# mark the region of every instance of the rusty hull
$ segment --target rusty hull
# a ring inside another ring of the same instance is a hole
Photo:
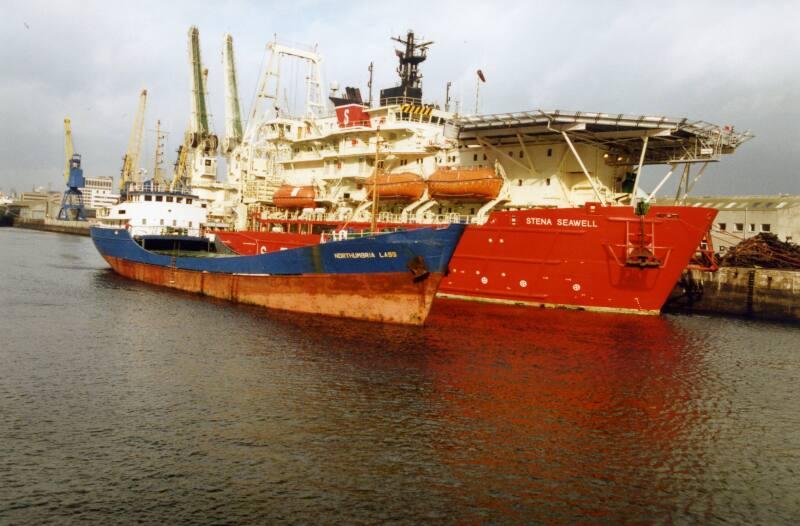
[[[318,274],[283,276],[212,273],[186,270],[140,263],[110,256],[103,256],[114,271],[123,276],[140,281],[236,302],[295,312],[351,318],[379,322],[413,325],[422,325],[427,317],[442,277],[442,273],[432,273],[426,278],[415,282],[411,272],[360,274]]]

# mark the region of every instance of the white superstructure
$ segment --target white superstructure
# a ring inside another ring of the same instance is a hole
[[[106,214],[100,218],[104,226],[128,229],[133,236],[148,235],[175,235],[202,236],[207,226],[207,203],[193,193],[170,191],[168,187],[147,182],[140,185],[130,185],[125,200],[111,207]]]
[[[704,173],[705,167],[753,136],[749,133],[686,119],[540,110],[493,115],[459,115],[423,101],[418,67],[432,42],[416,43],[412,31],[404,38],[394,39],[406,46],[398,52],[400,85],[382,90],[377,107],[363,101],[358,90],[350,87],[343,94],[332,88],[330,99],[334,111],[320,97],[319,54],[270,43],[271,56],[240,145],[232,152],[243,201],[253,212],[268,216],[321,217],[367,222],[371,217],[371,177],[417,176],[427,183],[426,191],[415,199],[387,198],[377,207],[380,222],[483,222],[492,210],[546,207],[579,207],[590,201],[613,205],[634,205],[640,201],[649,202],[669,178],[680,177],[679,203]],[[292,58],[306,67],[305,110],[292,115],[281,93],[281,62]],[[274,208],[273,195],[281,184],[313,189],[314,205],[300,208]],[[652,191],[643,190],[639,176],[644,165],[667,165],[663,178]],[[491,180],[494,190],[469,191],[469,185],[483,185],[477,176],[467,185],[470,173]]]

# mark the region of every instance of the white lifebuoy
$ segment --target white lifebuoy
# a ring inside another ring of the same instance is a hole
[[[263,245],[260,248],[260,254],[264,254],[267,253],[267,247]]]

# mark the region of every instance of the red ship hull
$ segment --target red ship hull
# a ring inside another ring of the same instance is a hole
[[[658,313],[716,217],[715,209],[677,206],[652,206],[645,216],[637,216],[630,206],[605,207],[591,203],[581,208],[537,209],[495,212],[484,225],[470,225],[462,236],[439,290],[439,296],[473,300],[546,307],[561,307],[647,314]],[[240,254],[254,254],[318,243],[321,235],[309,233],[314,222],[294,221],[298,232],[221,232],[217,234],[226,245]],[[347,227],[357,230],[366,226],[350,223]],[[343,227],[334,223],[326,223],[328,228]],[[401,225],[409,229],[423,225]]]

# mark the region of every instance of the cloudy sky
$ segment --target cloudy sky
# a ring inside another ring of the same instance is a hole
[[[213,125],[220,136],[224,133],[221,53],[223,34],[233,34],[243,111],[246,115],[252,101],[267,42],[277,35],[279,41],[317,45],[324,58],[323,81],[360,86],[366,95],[367,65],[375,61],[375,88],[394,85],[396,61],[389,36],[402,34],[409,28],[435,43],[423,68],[426,99],[442,102],[447,80],[466,108],[474,108],[474,71],[481,67],[488,79],[481,91],[481,113],[544,109],[558,109],[688,117],[754,131],[757,137],[707,171],[694,193],[800,193],[798,145],[800,141],[800,2],[699,2],[490,1],[319,2],[299,0],[275,2],[238,0],[209,2],[4,1],[0,21],[0,160],[0,191],[24,191],[36,185],[63,186],[63,118],[71,118],[76,151],[83,155],[86,175],[118,175],[141,88],[149,89],[146,130],[154,130],[156,118],[169,133],[166,151],[171,165],[189,116],[189,68],[187,58],[187,30],[193,24],[199,27],[204,62],[208,70]],[[155,133],[146,132],[142,163],[150,172]],[[651,187],[663,169],[647,174]]]

